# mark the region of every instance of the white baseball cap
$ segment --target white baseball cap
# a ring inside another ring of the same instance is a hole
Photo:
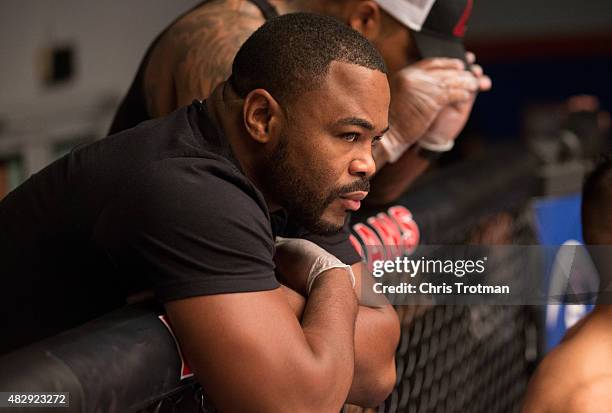
[[[401,23],[413,31],[413,36],[418,50],[422,57],[454,57],[465,61],[465,51],[463,40],[473,5],[473,0],[376,0],[382,9]]]

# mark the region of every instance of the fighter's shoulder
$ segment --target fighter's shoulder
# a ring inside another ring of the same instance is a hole
[[[167,46],[191,47],[195,45],[206,48],[207,45],[217,42],[224,42],[228,39],[238,37],[243,38],[245,32],[251,33],[265,22],[265,18],[254,4],[246,0],[220,0],[208,2],[186,14],[174,23],[167,31],[161,40]]]

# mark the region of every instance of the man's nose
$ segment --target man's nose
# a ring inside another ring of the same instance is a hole
[[[349,170],[350,174],[370,179],[374,174],[376,170],[376,166],[373,157],[371,147],[366,150],[360,152],[358,156],[352,160],[350,166]]]

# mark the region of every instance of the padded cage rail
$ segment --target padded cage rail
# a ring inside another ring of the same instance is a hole
[[[173,338],[158,318],[159,308],[145,305],[131,305],[71,330],[0,357],[0,391],[70,391],[70,406],[62,412],[172,412],[183,413],[215,411],[193,378],[180,379],[182,366]],[[517,412],[537,351],[537,328],[532,308],[517,306],[397,306],[402,326],[401,338],[397,353],[397,384],[384,405],[367,411],[390,412]],[[410,209],[420,229],[422,243],[445,245],[466,243],[493,243],[534,244],[535,240],[527,204],[535,191],[534,164],[521,149],[505,149],[484,161],[458,164],[432,174],[396,203]],[[385,208],[365,210],[354,220],[361,223]],[[11,408],[12,412],[35,412],[46,410],[33,408]],[[360,408],[345,405],[344,412],[359,412]]]

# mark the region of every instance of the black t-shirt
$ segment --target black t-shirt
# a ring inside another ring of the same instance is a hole
[[[281,211],[270,216],[262,194],[242,173],[224,136],[207,117],[204,105],[198,103],[175,111],[166,117],[145,122],[134,128],[77,149],[33,176],[0,203],[0,264],[3,276],[0,291],[0,306],[11,320],[0,328],[0,336],[13,335],[17,343],[27,342],[18,337],[39,338],[124,304],[126,295],[152,288],[160,302],[200,295],[267,290],[279,287],[274,271],[274,235],[309,238],[351,265],[360,259],[348,241],[348,231],[329,237],[314,236],[301,228]]]

